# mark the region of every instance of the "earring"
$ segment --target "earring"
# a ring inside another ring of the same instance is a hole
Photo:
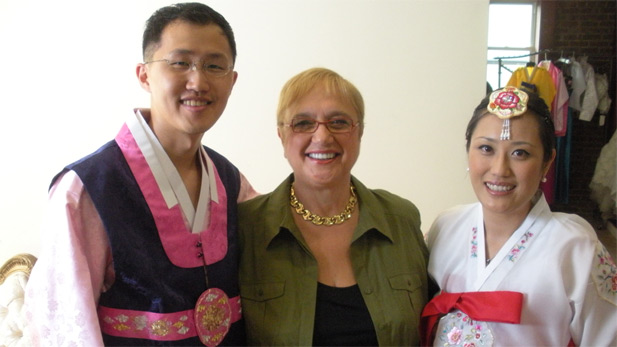
[[[467,167],[466,170],[468,173],[470,171],[469,167]]]
[[[543,177],[541,181],[542,183],[546,183],[547,182],[547,178],[545,177]]]

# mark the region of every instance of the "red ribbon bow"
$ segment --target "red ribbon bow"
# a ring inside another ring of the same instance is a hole
[[[439,318],[454,309],[458,309],[466,314],[473,320],[498,322],[515,324],[519,324],[520,320],[523,298],[523,294],[518,292],[504,291],[492,291],[490,292],[442,293],[431,300],[424,308],[422,314],[420,327],[422,336],[421,341],[422,346],[432,346],[433,334],[434,327]]]

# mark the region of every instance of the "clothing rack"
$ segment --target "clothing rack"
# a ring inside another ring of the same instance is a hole
[[[512,73],[513,71],[504,66],[503,65],[503,60],[533,56],[541,54],[545,54],[545,55],[551,52],[552,51],[548,49],[544,49],[536,52],[522,55],[514,56],[495,57],[494,59],[498,60],[499,67],[498,70],[498,88],[501,88],[501,80],[502,68]]]

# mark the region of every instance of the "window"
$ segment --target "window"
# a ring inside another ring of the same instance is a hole
[[[519,1],[513,0],[507,1],[491,0],[489,7],[488,50],[487,59],[487,82],[495,89],[505,86],[514,70],[525,65],[528,62],[536,58],[532,56],[518,57],[537,52],[536,45],[537,40],[536,19],[537,7],[535,1]],[[501,60],[502,66],[500,70],[498,57],[509,57]]]

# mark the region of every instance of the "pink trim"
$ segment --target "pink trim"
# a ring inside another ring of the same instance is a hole
[[[125,123],[115,139],[125,158],[142,192],[154,218],[163,247],[169,259],[174,265],[184,268],[202,267],[204,259],[207,265],[223,260],[227,252],[227,197],[226,192],[216,168],[213,168],[218,192],[219,203],[209,202],[210,222],[208,228],[195,235],[188,229],[179,205],[168,208],[155,179],[145,159],[127,125]]]
[[[141,311],[117,309],[103,306],[98,306],[98,314],[102,332],[108,335],[127,338],[136,338],[160,341],[172,341],[190,338],[198,335],[194,319],[194,309],[172,313],[157,313],[145,311]],[[241,313],[240,296],[229,299],[229,303],[231,307],[231,323],[238,321],[241,317]]]

